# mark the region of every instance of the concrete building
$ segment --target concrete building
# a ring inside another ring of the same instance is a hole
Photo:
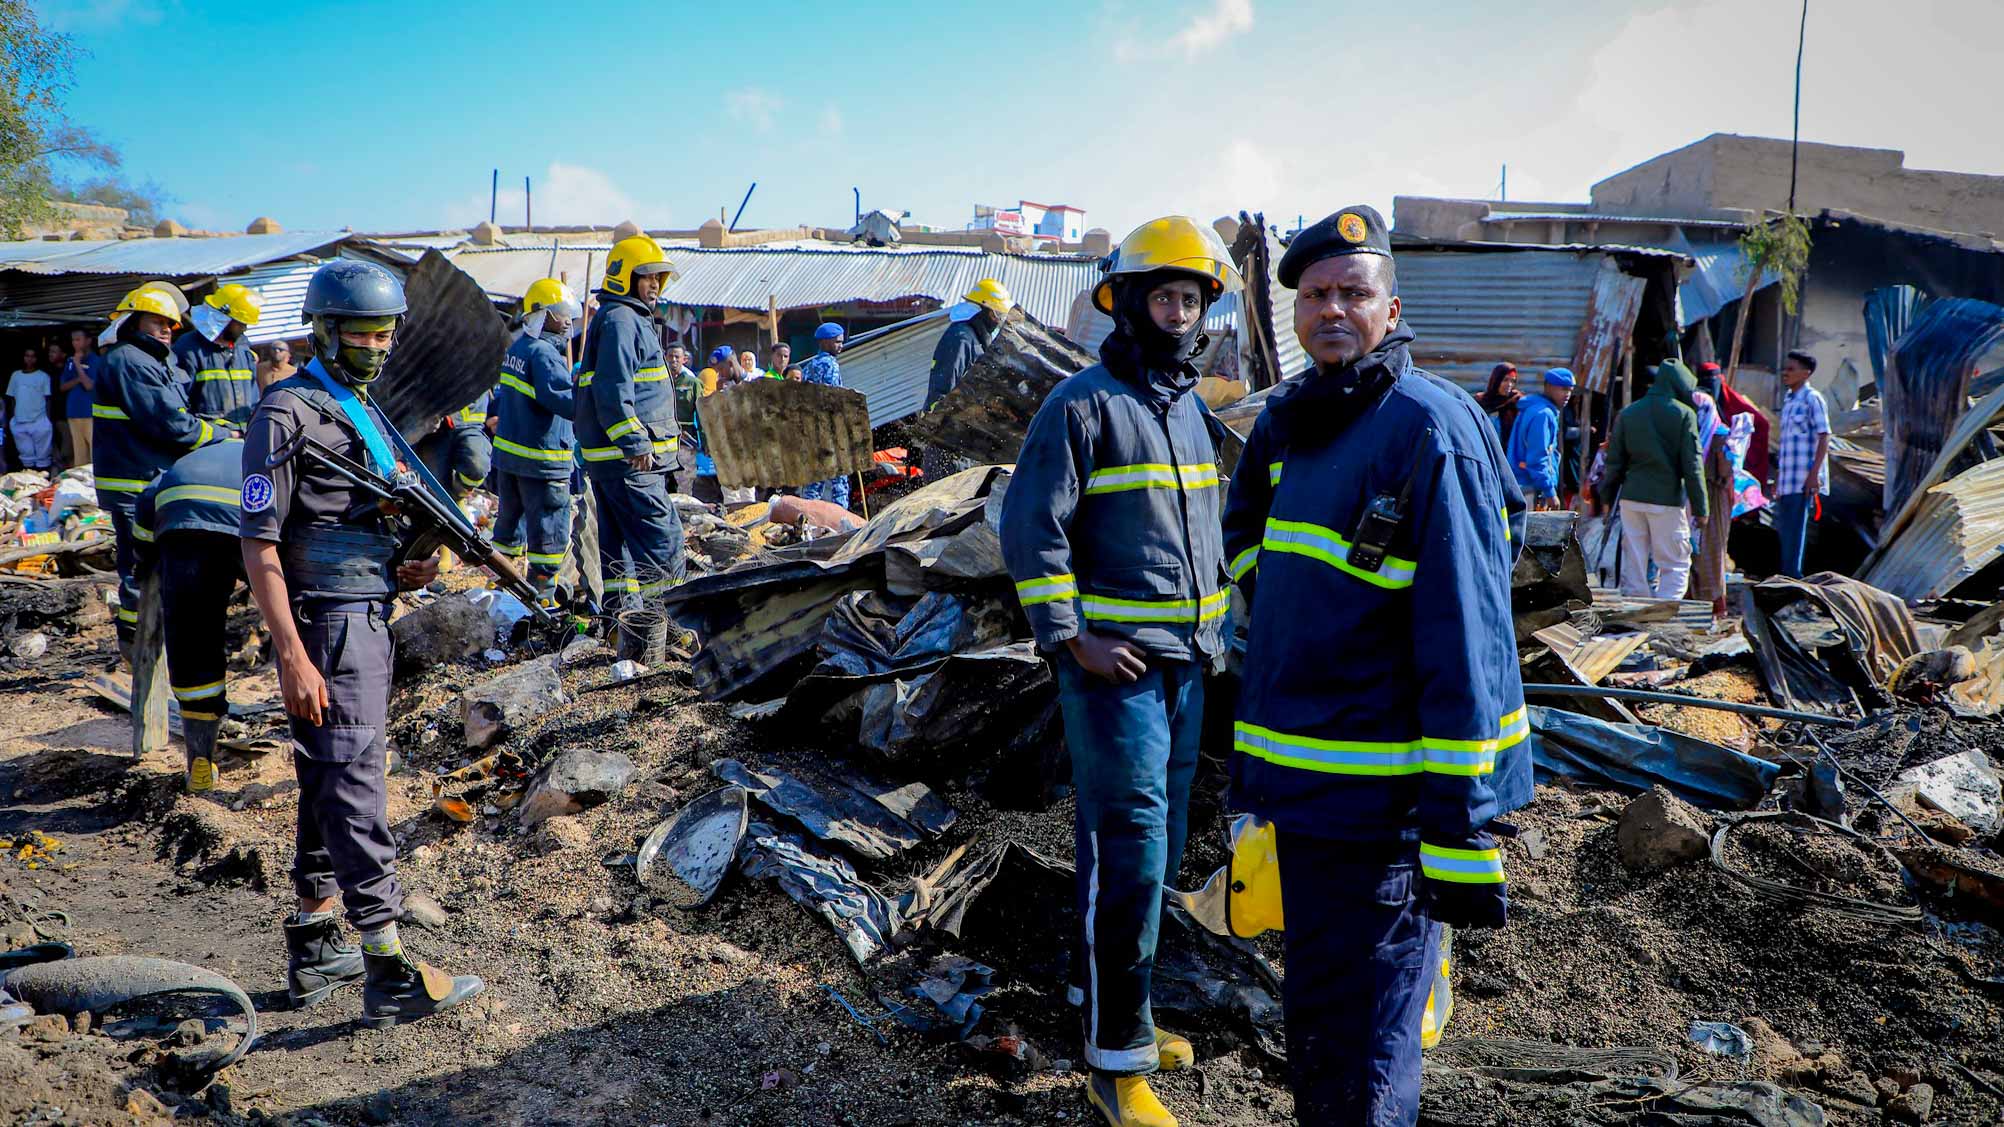
[[[1865,295],[1895,286],[1911,285],[1934,297],[1957,296],[2004,302],[2004,247],[1994,236],[2004,230],[2004,177],[1907,168],[1898,151],[1810,143],[1800,146],[1795,209],[1811,221],[1812,252],[1796,315],[1785,314],[1773,275],[1759,279],[1750,306],[1742,363],[1754,387],[1768,381],[1786,350],[1803,347],[1819,357],[1818,381],[1842,395],[1875,377],[1885,349],[1873,350]],[[1592,186],[1589,202],[1539,202],[1397,197],[1394,204],[1394,233],[1412,239],[1555,245],[1625,245],[1663,248],[1690,254],[1698,264],[1678,289],[1686,357],[1725,360],[1748,281],[1737,241],[1753,221],[1788,207],[1790,144],[1784,139],[1715,134],[1610,176]]]
[[[1086,230],[1086,210],[1066,204],[1050,205],[1024,200],[1014,209],[977,204],[969,229],[979,231],[994,230],[1006,235],[1027,236],[1063,244],[1080,242]]]

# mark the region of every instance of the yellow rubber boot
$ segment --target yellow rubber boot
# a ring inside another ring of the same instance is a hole
[[[1165,1072],[1180,1071],[1195,1067],[1194,1047],[1187,1037],[1158,1028],[1154,1036],[1159,1058],[1159,1069]]]
[[[1089,1076],[1087,1091],[1088,1100],[1101,1114],[1110,1127],[1177,1127],[1177,1121],[1154,1094],[1143,1076],[1118,1077],[1095,1073]]]

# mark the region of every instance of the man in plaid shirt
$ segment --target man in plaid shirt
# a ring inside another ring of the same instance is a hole
[[[1830,439],[1827,405],[1822,394],[1809,384],[1817,363],[1814,357],[1805,351],[1790,351],[1782,364],[1781,377],[1788,391],[1782,407],[1775,487],[1775,524],[1781,543],[1781,573],[1796,578],[1802,577],[1804,548],[1811,498],[1830,492],[1826,468]]]

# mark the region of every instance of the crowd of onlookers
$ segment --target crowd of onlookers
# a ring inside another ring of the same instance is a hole
[[[4,386],[4,401],[0,401],[0,431],[4,431],[4,466],[5,470],[28,469],[51,472],[92,463],[92,414],[96,381],[104,365],[92,330],[71,329],[29,338],[22,346]],[[289,345],[275,340],[257,348],[256,382],[260,389],[297,371]]]
[[[1696,550],[1703,545],[1707,531],[1721,542],[1729,520],[1766,507],[1779,542],[1778,572],[1801,577],[1808,522],[1829,490],[1829,412],[1824,396],[1811,383],[1817,360],[1807,351],[1791,351],[1779,371],[1786,394],[1779,413],[1779,437],[1771,442],[1771,420],[1724,380],[1718,363],[1701,363],[1695,372],[1675,358],[1657,365],[1650,388],[1605,425],[1591,461],[1581,459],[1579,442],[1592,440],[1570,407],[1576,377],[1566,368],[1548,369],[1534,392],[1521,389],[1516,366],[1498,363],[1477,402],[1492,419],[1527,503],[1534,509],[1579,508],[1591,514],[1618,516],[1622,546],[1621,585],[1624,594],[1684,598]],[[1723,543],[1715,542],[1715,569],[1723,559]]]

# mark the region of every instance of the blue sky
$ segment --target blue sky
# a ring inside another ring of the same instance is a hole
[[[1506,162],[1512,198],[1583,199],[1592,181],[1715,131],[1787,136],[1796,10],[1793,0],[1664,0],[1658,3],[1288,0],[1022,0],[1010,6],[903,0],[858,5],[596,1],[577,5],[514,2],[197,3],[192,0],[41,0],[37,8],[84,49],[67,110],[124,149],[129,174],[158,181],[176,198],[168,212],[194,228],[238,229],[262,213],[293,229],[403,230],[467,225],[486,218],[490,169],[501,168],[503,221],[521,222],[521,177],[534,178],[537,222],[695,227],[759,183],[743,225],[847,224],[854,185],[867,208],[910,209],[917,220],[958,228],[976,203],[1070,202],[1117,234],[1149,216],[1178,210],[1206,218],[1243,208],[1312,218],[1360,199],[1388,210],[1393,194],[1492,196]],[[2004,5],[1991,0],[1911,0],[1894,15],[1879,0],[1812,0],[1803,118],[1804,139],[1906,149],[1909,165],[2004,174],[2004,141],[1983,98],[1958,101],[1931,76],[1966,74],[1972,90],[1995,67],[1987,46],[2004,38]],[[1891,18],[1927,73],[1913,76],[1881,48]]]

